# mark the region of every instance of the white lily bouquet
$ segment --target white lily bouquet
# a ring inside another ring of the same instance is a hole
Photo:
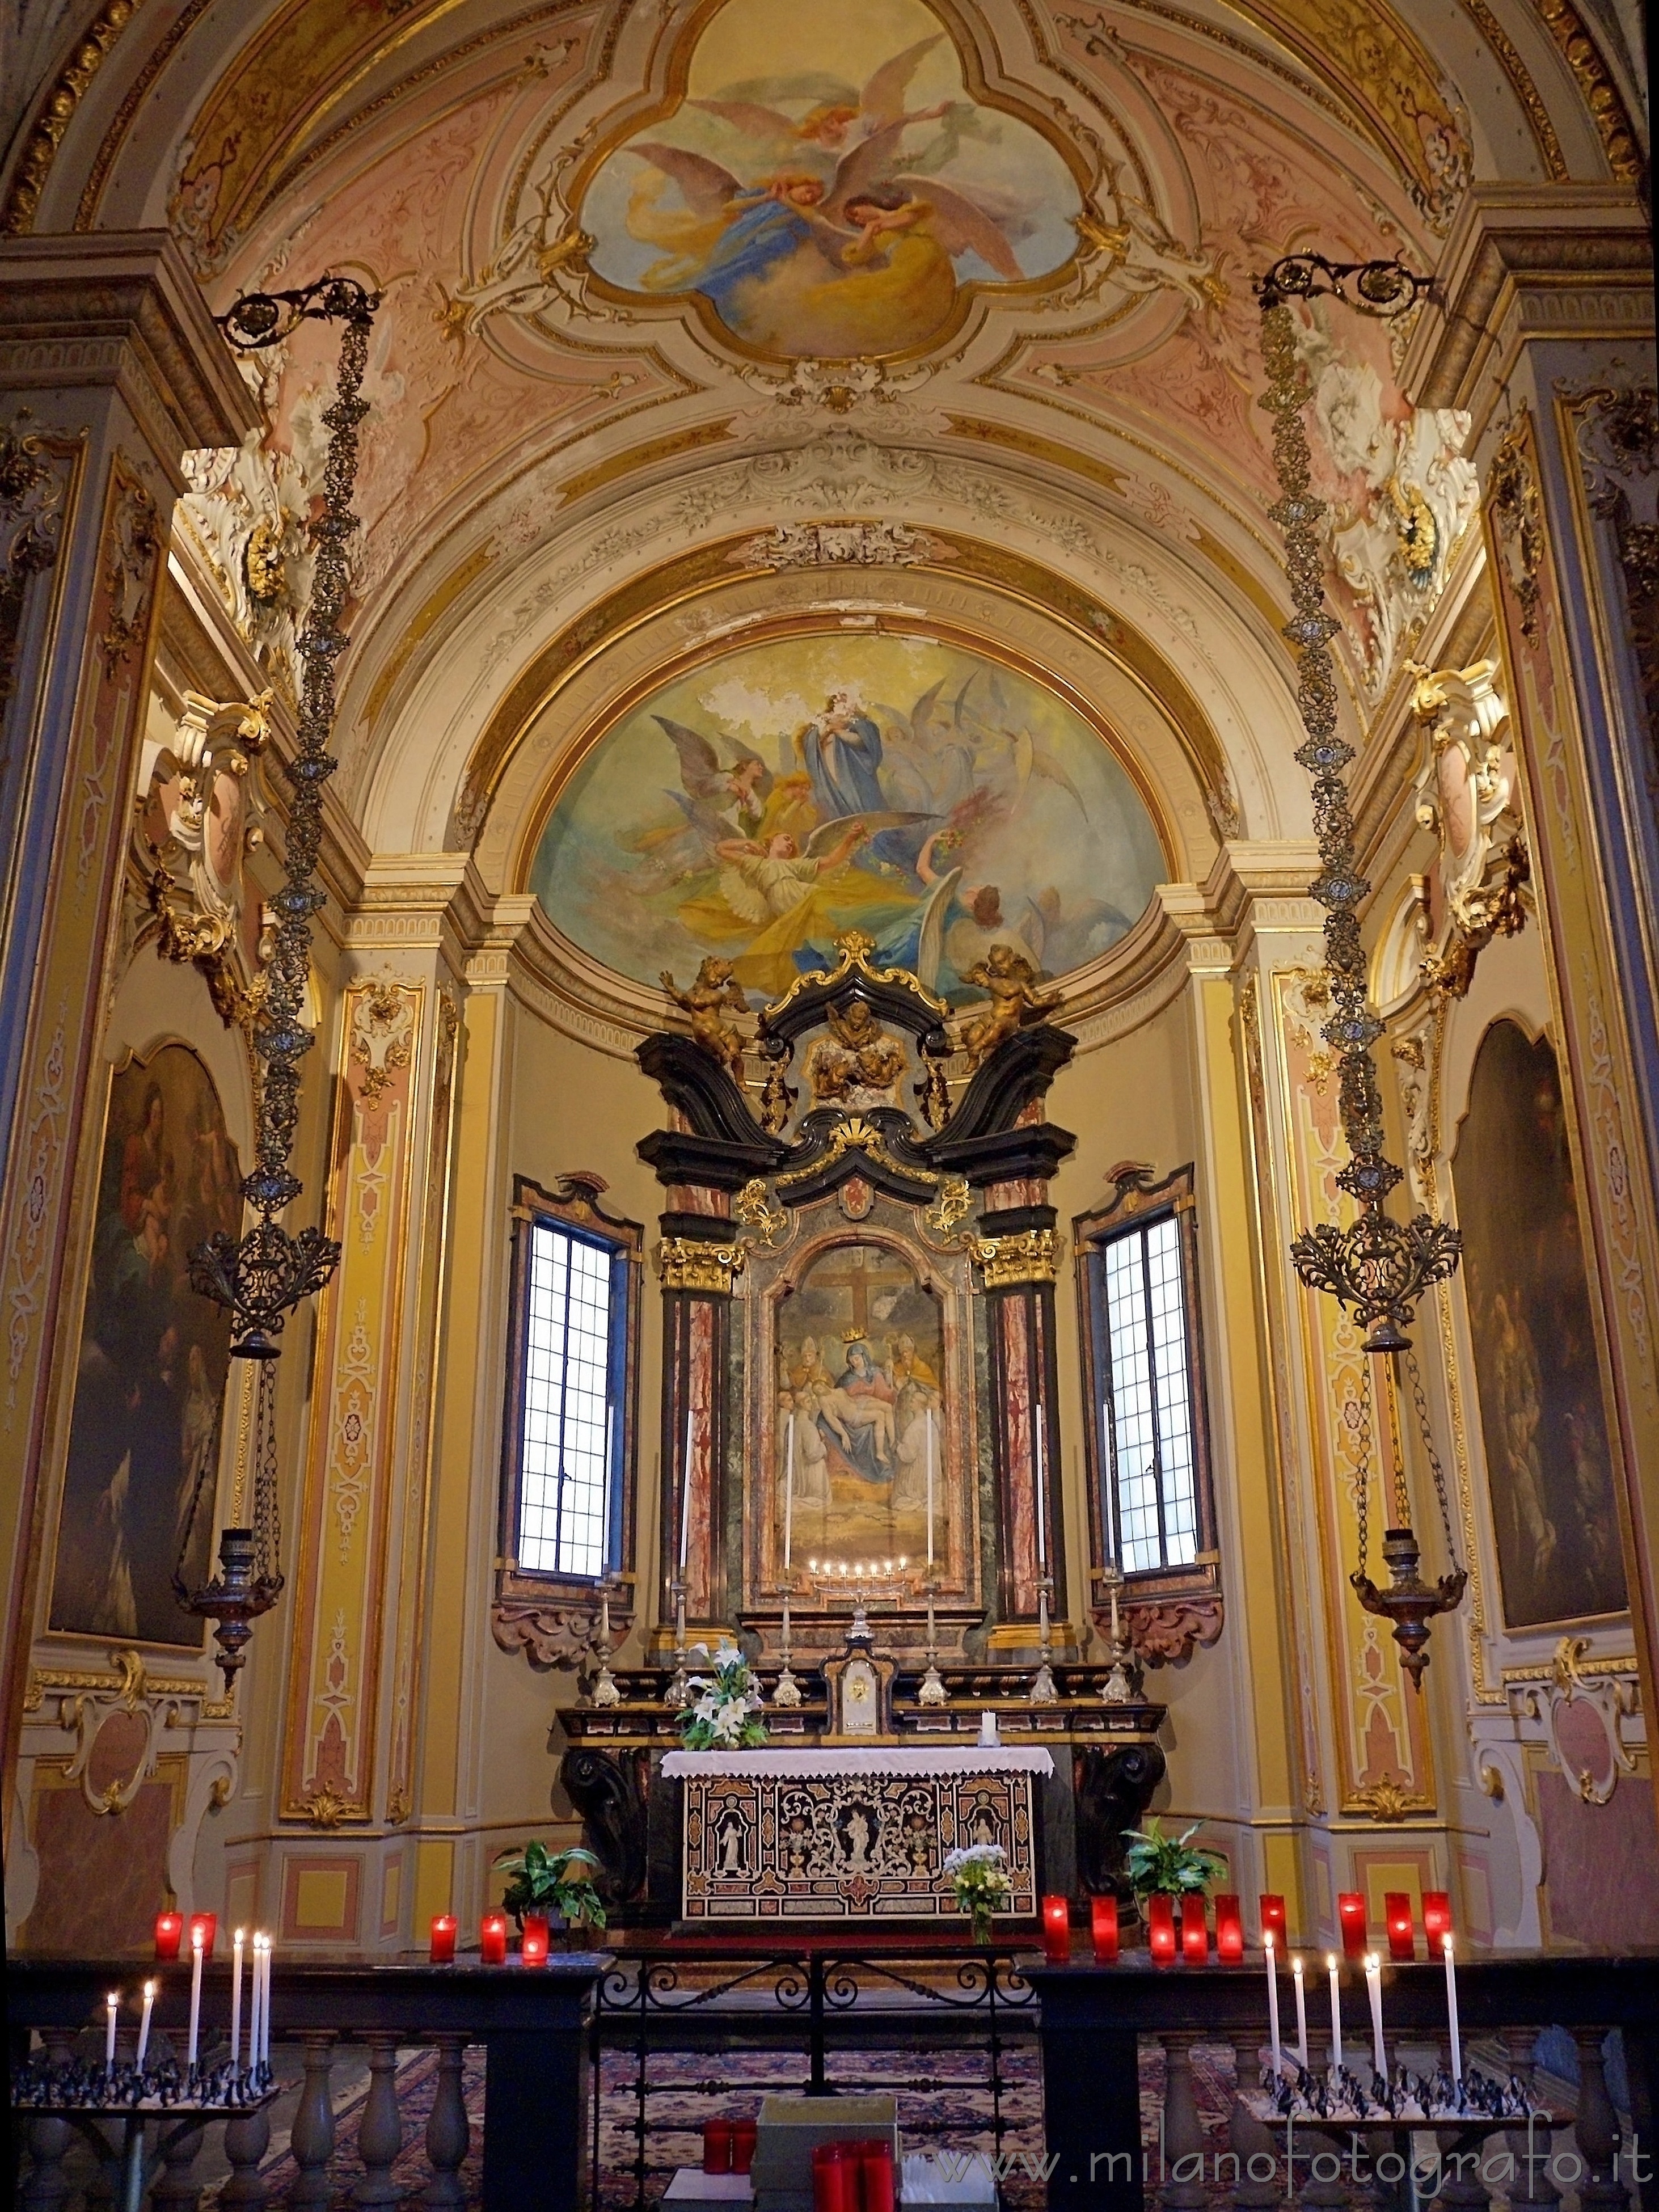
[[[701,1644],[691,1648],[713,1665],[713,1680],[695,1674],[686,1685],[693,1698],[681,1722],[684,1746],[691,1750],[752,1748],[765,1744],[768,1731],[759,1716],[764,1703],[744,1656],[735,1644],[721,1643],[712,1653]]]
[[[951,1879],[957,1909],[971,1917],[974,1941],[985,1944],[992,1939],[992,1914],[1005,1908],[1012,1890],[1003,1845],[994,1844],[977,1844],[950,1850],[943,1863],[943,1872]]]

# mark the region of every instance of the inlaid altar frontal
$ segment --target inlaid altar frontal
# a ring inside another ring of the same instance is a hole
[[[672,1753],[663,1771],[684,1782],[682,1917],[689,1921],[960,1920],[944,1861],[951,1850],[979,1843],[1001,1845],[1012,1887],[1006,1912],[1028,1916],[1036,1911],[1038,1884],[1033,1777],[1053,1772],[1051,1754],[1037,1747],[996,1750],[945,1749]]]

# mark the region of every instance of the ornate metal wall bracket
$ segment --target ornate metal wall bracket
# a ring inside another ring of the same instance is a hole
[[[191,1254],[191,1285],[232,1314],[236,1357],[267,1364],[276,1358],[287,1316],[330,1279],[340,1248],[314,1224],[294,1234],[277,1218],[303,1190],[289,1164],[298,1116],[301,1062],[313,1040],[301,1017],[310,968],[313,916],[325,901],[316,881],[324,787],[338,763],[329,750],[334,717],[336,665],[348,641],[340,627],[348,591],[347,546],[359,522],[352,509],[368,333],[380,299],[352,277],[329,275],[301,290],[243,295],[217,320],[232,345],[248,351],[276,345],[307,319],[343,325],[336,398],[322,416],[330,434],[312,601],[299,641],[305,671],[295,755],[284,769],[293,792],[286,823],[285,883],[270,902],[275,919],[265,996],[254,1025],[253,1045],[261,1064],[252,1166],[241,1188],[258,1219],[239,1239],[222,1231]],[[273,1425],[275,1393],[264,1367],[256,1395],[252,1525],[240,1525],[248,1459],[246,1425],[240,1442],[232,1526],[221,1534],[222,1575],[193,1591],[174,1580],[184,1608],[214,1621],[227,1687],[242,1662],[254,1619],[274,1604],[281,1590]]]
[[[1462,1253],[1459,1232],[1423,1212],[1402,1224],[1385,1210],[1403,1171],[1385,1156],[1382,1098],[1372,1049],[1383,1029],[1369,1003],[1367,967],[1358,913],[1370,888],[1359,870],[1346,771],[1356,755],[1339,733],[1335,672],[1328,643],[1340,627],[1327,605],[1319,524],[1327,504],[1315,495],[1303,409],[1308,397],[1290,301],[1327,296],[1364,313],[1392,319],[1415,307],[1430,292],[1430,280],[1393,261],[1336,264],[1314,252],[1281,258],[1257,284],[1267,387],[1259,404],[1273,417],[1273,452],[1280,497],[1271,514],[1282,530],[1295,618],[1284,629],[1298,654],[1298,706],[1305,737],[1295,757],[1310,774],[1321,866],[1309,894],[1325,908],[1324,944],[1333,1012],[1322,1033],[1337,1058],[1340,1116],[1350,1157],[1335,1180],[1358,1204],[1352,1223],[1317,1224],[1293,1239],[1290,1254],[1304,1284],[1334,1296],[1366,1332],[1361,1349],[1375,1357],[1393,1415],[1393,1358],[1410,1347],[1409,1324],[1425,1291],[1455,1272]],[[1431,1618],[1461,1601],[1467,1575],[1455,1561],[1449,1511],[1419,1389],[1419,1410],[1438,1488],[1451,1571],[1431,1585],[1419,1576],[1419,1547],[1408,1522],[1402,1461],[1396,1451],[1394,1485],[1398,1526],[1387,1530],[1383,1547],[1392,1581],[1380,1591],[1366,1573],[1364,1504],[1360,1504],[1360,1561],[1352,1581],[1363,1607],[1393,1621],[1403,1664],[1414,1683],[1420,1683]]]

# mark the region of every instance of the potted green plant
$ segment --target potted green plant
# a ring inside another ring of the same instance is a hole
[[[1210,1884],[1223,1876],[1226,1866],[1218,1854],[1190,1843],[1200,1824],[1194,1823],[1176,1838],[1166,1836],[1157,1816],[1149,1819],[1144,1829],[1123,1832],[1127,1845],[1124,1863],[1133,1892],[1142,1908],[1142,1917],[1149,1922],[1148,1900],[1161,1894],[1174,1899],[1184,1896],[1205,1894]]]
[[[501,1897],[502,1909],[513,1914],[521,1931],[526,1914],[547,1914],[550,1925],[574,1930],[603,1929],[606,1923],[605,1909],[593,1885],[590,1870],[599,1863],[592,1853],[577,1845],[553,1853],[540,1841],[531,1841],[521,1850],[501,1853],[493,1863],[496,1869],[512,1875]]]

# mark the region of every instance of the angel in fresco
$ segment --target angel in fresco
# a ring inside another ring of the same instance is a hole
[[[907,112],[904,105],[909,83],[921,61],[944,41],[944,33],[934,33],[904,48],[874,71],[860,94],[847,87],[844,97],[820,100],[798,121],[777,106],[767,104],[761,87],[754,98],[690,99],[686,105],[734,128],[780,160],[805,145],[839,154],[851,143],[861,143],[881,131],[945,118],[958,103],[945,101]],[[776,97],[787,96],[781,86]]]

